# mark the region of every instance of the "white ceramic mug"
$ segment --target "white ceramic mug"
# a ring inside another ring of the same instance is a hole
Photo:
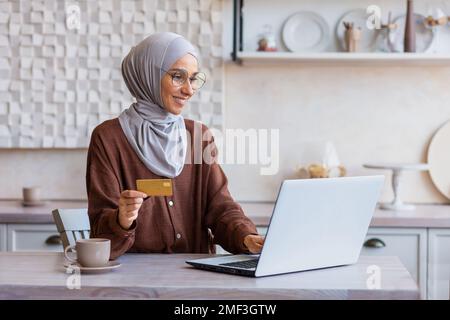
[[[24,202],[36,202],[40,201],[40,187],[36,186],[32,187],[24,187],[22,190],[23,194],[23,198]]]
[[[64,254],[67,260],[74,263],[78,263],[84,267],[101,267],[106,266],[108,262],[110,257],[110,252],[111,242],[109,239],[99,238],[91,238],[89,239],[81,239],[77,240],[75,245],[67,246],[64,251]],[[76,260],[72,258],[67,254],[69,250],[75,251],[77,256]]]

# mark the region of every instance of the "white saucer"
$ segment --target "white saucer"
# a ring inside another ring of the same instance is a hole
[[[66,262],[65,261],[64,266],[67,270],[72,269],[72,273],[73,273],[77,267],[80,271],[82,273],[101,273],[110,271],[117,268],[121,266],[120,262],[114,261],[109,261],[106,266],[98,267],[84,267],[77,263],[72,263]]]

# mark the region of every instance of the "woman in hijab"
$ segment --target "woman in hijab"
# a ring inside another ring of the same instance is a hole
[[[106,121],[95,128],[92,134],[88,152],[86,180],[88,196],[88,210],[91,226],[91,237],[111,238],[111,258],[114,259],[126,252],[215,253],[213,243],[219,244],[230,253],[257,253],[262,249],[263,238],[257,234],[255,226],[245,215],[239,204],[235,202],[228,190],[226,176],[217,161],[217,152],[212,135],[206,126],[182,117],[181,112],[187,102],[205,82],[204,74],[198,72],[197,50],[184,38],[174,33],[165,32],[151,35],[130,50],[122,63],[122,72],[126,85],[136,101],[117,118]],[[156,179],[171,178],[173,192],[172,196],[149,196],[136,190],[136,179]],[[201,148],[201,154],[210,149],[213,161],[194,161],[196,149]]]

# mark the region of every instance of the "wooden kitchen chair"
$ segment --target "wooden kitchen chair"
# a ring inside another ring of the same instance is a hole
[[[70,245],[74,245],[78,239],[86,239],[90,238],[90,224],[87,209],[56,209],[52,211],[54,221],[60,234],[62,242],[63,249]]]

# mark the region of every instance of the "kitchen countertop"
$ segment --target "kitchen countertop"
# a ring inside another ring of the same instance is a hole
[[[0,223],[33,223],[40,224],[54,223],[52,215],[52,210],[58,208],[87,208],[87,201],[79,200],[81,201],[45,201],[45,205],[41,206],[23,206],[21,201],[17,200],[0,200]]]
[[[370,227],[413,227],[446,228],[450,228],[450,205],[426,205],[417,205],[415,211],[390,211],[377,208],[371,223]],[[80,201],[48,201],[45,206],[37,207],[23,207],[20,201],[6,200],[0,200],[0,223],[53,223],[51,211],[56,208],[87,208],[87,202],[82,200]],[[258,226],[267,226],[271,216],[274,204],[273,202],[240,202],[241,206],[248,217]]]
[[[66,274],[63,265],[64,258],[62,253],[34,252],[0,252],[0,299],[106,299],[110,298],[133,299],[314,299],[419,299],[419,292],[413,279],[397,257],[361,256],[358,263],[351,265],[258,278],[252,278],[198,270],[186,264],[184,260],[208,256],[201,254],[126,254],[117,259],[122,266],[105,274],[80,274],[81,289],[69,289],[66,284],[76,284],[76,274]],[[380,288],[374,289],[367,286],[371,274],[367,272],[369,266],[378,265],[381,276]]]
[[[416,205],[416,210],[410,211],[396,211],[382,210],[377,207],[371,220],[370,227],[411,227],[446,228],[450,228],[450,205],[426,205]],[[268,226],[274,205],[274,203],[241,203],[242,208],[257,226]]]

